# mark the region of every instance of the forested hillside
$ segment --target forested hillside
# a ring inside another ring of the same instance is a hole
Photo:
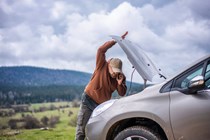
[[[17,67],[0,67],[0,101],[1,99],[0,105],[20,104],[31,103],[49,102],[58,101],[71,101],[75,99],[80,99],[82,93],[86,85],[89,81],[91,77],[91,74],[87,73],[69,70],[59,70],[42,68],[25,66],[21,66]],[[132,85],[131,93],[135,93],[142,89],[142,85],[134,83]],[[131,82],[127,82],[128,88],[129,88]],[[113,95],[116,96],[116,94]]]
[[[5,86],[17,86],[15,87],[24,86],[40,86],[59,85],[85,85],[89,80],[91,76],[91,74],[87,73],[69,70],[58,70],[34,67],[23,66],[21,67],[0,67],[0,85]]]

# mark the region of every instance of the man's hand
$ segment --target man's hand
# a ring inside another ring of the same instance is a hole
[[[105,43],[104,45],[108,46],[112,46],[111,47],[116,44],[116,41],[115,40],[111,40],[106,42]]]
[[[128,31],[126,31],[121,37],[122,39],[126,39],[125,38],[128,33]],[[112,44],[115,44],[117,42],[114,40],[111,41],[115,43]]]
[[[118,85],[121,85],[125,77],[121,72],[116,78],[116,79],[118,83]]]
[[[128,33],[128,31],[126,31],[121,37],[122,39],[126,39],[125,38]]]

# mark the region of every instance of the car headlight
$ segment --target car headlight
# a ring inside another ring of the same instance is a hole
[[[106,110],[111,106],[113,105],[113,104],[116,100],[117,99],[114,99],[107,101],[101,104],[95,108],[91,116],[92,117],[96,117],[97,116]]]

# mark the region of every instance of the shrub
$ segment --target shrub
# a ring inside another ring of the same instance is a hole
[[[11,116],[15,115],[15,111],[12,109],[0,109],[0,117],[4,117]]]
[[[49,108],[51,110],[56,110],[57,108],[55,105],[51,104]]]
[[[46,108],[48,107],[43,106],[44,107],[39,107],[39,112],[43,112],[49,109]]]
[[[23,113],[21,115],[23,119],[25,116],[25,114]]]
[[[0,126],[0,129],[7,129],[9,127],[6,125],[2,125],[4,126]]]
[[[75,127],[76,127],[77,123],[77,115],[74,115],[71,119],[69,123],[70,126]]]
[[[8,124],[11,129],[17,129],[17,120],[16,119],[12,119],[10,120],[9,120]]]
[[[60,121],[60,117],[58,116],[51,116],[50,121],[49,119],[49,123],[50,127],[55,127],[55,123],[56,124]]]
[[[73,113],[72,111],[71,111],[69,111],[68,115],[69,117],[74,114]]]
[[[40,128],[41,126],[40,121],[39,123],[39,119],[38,121],[35,117],[28,115],[24,118],[25,121],[24,128],[27,129]]]
[[[43,123],[46,127],[48,125],[49,119],[47,116],[45,116],[41,118],[42,125]]]
[[[76,100],[72,101],[72,107],[80,107],[80,102]]]
[[[20,124],[20,123],[24,122],[24,119],[20,118],[21,119],[11,119],[8,121],[8,125],[11,129],[15,129],[19,128],[18,123]]]

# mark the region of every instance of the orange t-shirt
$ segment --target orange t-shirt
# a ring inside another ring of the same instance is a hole
[[[91,79],[85,89],[85,93],[97,103],[100,104],[112,98],[111,97],[111,96],[114,91],[117,90],[119,95],[122,96],[124,96],[126,92],[127,88],[125,82],[125,77],[121,85],[118,85],[118,83],[116,79],[111,77],[108,68],[108,62],[106,61],[105,54],[108,49],[112,47],[115,43],[114,41],[108,41],[99,48],[97,52],[96,61],[96,67]]]

